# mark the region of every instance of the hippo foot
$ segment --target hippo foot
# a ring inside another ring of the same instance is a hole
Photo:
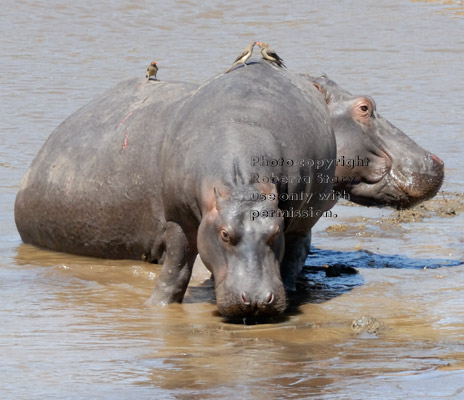
[[[171,293],[162,293],[159,291],[155,290],[150,297],[144,304],[147,306],[166,306],[171,303],[182,303],[183,297],[183,295],[180,299],[179,296],[175,296]]]

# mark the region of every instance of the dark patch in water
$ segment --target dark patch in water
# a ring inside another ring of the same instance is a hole
[[[386,268],[409,269],[434,269],[444,267],[455,267],[463,264],[463,260],[437,259],[418,259],[400,255],[388,255],[376,254],[367,250],[353,251],[344,251],[324,250],[312,248],[306,260],[306,264],[305,269],[312,266],[317,267],[321,267],[326,265],[343,264],[348,267],[359,268]]]
[[[364,283],[363,275],[355,273],[358,268],[381,268],[434,269],[442,267],[455,267],[463,264],[462,260],[430,259],[417,259],[399,255],[383,255],[364,250],[356,251],[344,251],[324,250],[312,248],[297,282],[297,290],[291,301],[293,307],[306,303],[321,303],[348,292]],[[339,272],[335,274],[329,273],[332,269]]]
[[[364,283],[364,279],[361,274],[343,273],[335,277],[328,277],[324,268],[305,266],[297,281],[297,289],[295,293],[290,296],[290,301],[293,306],[306,303],[322,303],[336,297],[348,292]]]

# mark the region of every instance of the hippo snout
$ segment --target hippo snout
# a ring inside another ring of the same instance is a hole
[[[417,173],[412,173],[412,181],[409,187],[406,185],[405,191],[412,197],[411,204],[419,202],[430,198],[436,195],[442,184],[444,177],[444,164],[442,160],[433,154],[427,153],[425,157],[426,160],[424,169]]]
[[[430,171],[428,179],[428,186],[426,183],[426,192],[424,196],[426,198],[430,198],[436,195],[442,184],[444,179],[444,162],[440,158],[433,154],[428,153],[428,158],[430,161],[431,166],[430,167]]]
[[[273,292],[268,292],[264,297],[264,301],[258,301],[257,304],[258,307],[262,307],[264,305],[271,304],[274,300],[274,296]],[[242,292],[240,297],[244,305],[251,305],[252,303],[249,296],[246,293]]]
[[[282,284],[282,288],[278,288],[258,290],[244,290],[237,293],[220,286],[216,287],[216,299],[218,310],[223,316],[230,318],[263,317],[275,316],[280,314],[286,309],[287,303],[284,289]]]
[[[394,185],[400,189],[402,193],[399,200],[396,205],[398,209],[408,208],[414,206],[423,201],[431,198],[437,194],[442,184],[444,177],[444,164],[442,160],[432,153],[426,153],[421,162],[409,169],[404,169],[405,167],[401,165],[397,165],[397,171],[391,176],[395,176]]]
[[[440,158],[433,154],[429,153],[427,156],[431,161],[432,166],[431,167],[433,174],[437,176],[437,180],[443,179],[444,173],[444,163]]]
[[[263,295],[265,296],[259,297],[253,296],[243,292],[240,295],[240,299],[243,305],[251,311],[251,312],[264,309],[273,303],[275,297],[273,292],[268,292]]]

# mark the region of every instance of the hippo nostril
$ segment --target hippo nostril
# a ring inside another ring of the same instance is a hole
[[[272,303],[274,300],[274,295],[271,291],[266,298],[267,305],[268,304],[272,304]]]
[[[245,305],[250,305],[250,301],[247,298],[245,294],[245,293],[242,292],[240,296],[242,301]]]
[[[433,161],[441,166],[442,165],[444,164],[442,160],[433,154],[430,154],[430,159],[431,157]]]

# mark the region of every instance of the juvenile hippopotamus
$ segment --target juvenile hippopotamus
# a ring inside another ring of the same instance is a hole
[[[134,80],[123,82],[64,121],[51,135],[33,162],[21,184],[15,204],[16,224],[23,240],[49,249],[102,257],[146,259],[150,261],[164,260],[150,303],[161,304],[182,301],[189,281],[194,260],[198,252],[215,279],[216,299],[219,312],[229,318],[280,314],[286,307],[285,288],[294,289],[295,278],[304,260],[301,249],[310,230],[328,206],[323,197],[332,191],[332,183],[314,180],[315,168],[309,163],[300,164],[298,160],[335,159],[336,146],[327,106],[321,95],[306,78],[279,70],[264,62],[256,62],[225,75],[221,74],[198,88],[152,81]],[[335,170],[333,165],[324,172],[333,178]],[[307,177],[290,181],[275,177]]]
[[[407,208],[432,197],[438,192],[444,177],[444,164],[437,156],[425,150],[378,113],[374,99],[366,95],[354,96],[324,75],[318,78],[308,77],[323,95],[328,105],[332,123],[337,141],[337,164],[334,180],[334,191],[347,193],[350,201],[366,206],[388,206],[400,209]]]

